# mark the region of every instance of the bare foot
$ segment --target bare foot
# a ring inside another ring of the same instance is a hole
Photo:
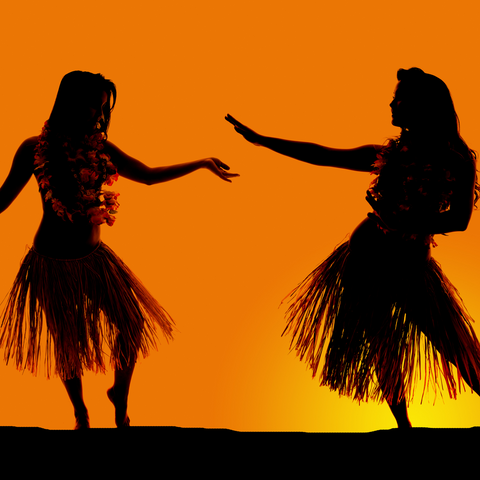
[[[115,387],[111,387],[111,388],[107,390],[107,395],[109,399],[115,407],[115,423],[118,428],[126,427],[130,427],[130,420],[127,414],[127,405],[126,401],[119,400],[115,395],[114,388]]]
[[[74,430],[78,430],[88,429],[90,428],[88,411],[84,410],[86,411],[82,413],[79,413],[75,412],[75,420],[76,418]]]

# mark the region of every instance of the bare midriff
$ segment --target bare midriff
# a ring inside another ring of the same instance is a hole
[[[46,210],[44,214],[34,239],[34,247],[37,252],[48,257],[60,259],[72,259],[85,257],[96,249],[100,241],[100,226],[91,224],[86,217],[76,217],[73,222],[68,220],[64,220],[53,212]]]

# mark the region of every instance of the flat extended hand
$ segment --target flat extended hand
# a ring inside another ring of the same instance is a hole
[[[235,131],[242,135],[246,140],[254,144],[259,146],[261,145],[260,141],[262,137],[254,131],[243,124],[237,120],[228,113],[225,117],[226,120],[234,126]]]

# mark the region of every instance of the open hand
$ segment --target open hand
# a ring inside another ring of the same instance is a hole
[[[209,157],[204,159],[205,167],[224,181],[231,182],[231,178],[237,177],[240,175],[238,174],[226,172],[231,168],[229,166],[222,162],[218,159],[213,157]]]
[[[261,140],[262,136],[258,134],[254,131],[241,123],[233,117],[227,113],[225,119],[234,126],[235,131],[241,134],[246,140],[255,145],[260,146],[262,145]]]

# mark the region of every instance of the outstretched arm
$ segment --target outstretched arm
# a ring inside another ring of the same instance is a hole
[[[31,137],[23,142],[18,149],[14,157],[11,169],[4,183],[0,188],[0,213],[7,209],[19,194],[28,182],[33,172],[33,163],[34,155],[33,151],[35,146],[38,141],[38,137]]]
[[[230,167],[219,160],[215,158],[211,157],[191,162],[168,166],[154,167],[150,167],[125,153],[112,143],[107,141],[105,147],[105,153],[109,154],[112,162],[117,168],[119,175],[136,182],[151,185],[176,179],[203,168],[207,169],[224,181],[231,182],[231,179],[240,175],[231,173],[227,171]]]
[[[244,125],[229,114],[224,118],[233,125],[236,131],[242,135],[248,141],[258,146],[262,146],[281,154],[291,157],[304,162],[316,165],[333,167],[365,172],[371,172],[373,163],[375,162],[377,153],[382,147],[378,145],[367,145],[351,149],[335,149],[312,143],[287,140],[260,135]]]

